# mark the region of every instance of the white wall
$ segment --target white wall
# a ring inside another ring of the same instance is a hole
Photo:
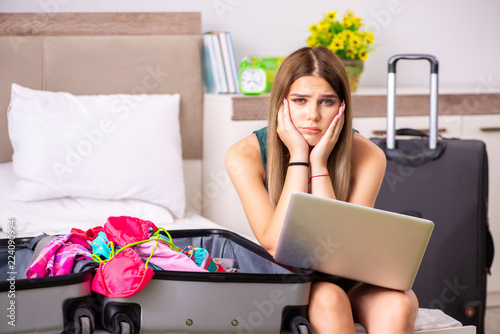
[[[119,0],[0,0],[0,12],[102,12],[137,11],[141,12],[156,11],[202,11],[203,30],[228,30],[232,32],[238,61],[246,54],[271,55],[285,55],[304,45],[309,25],[321,19],[323,14],[334,9],[342,13],[347,9],[352,9],[376,35],[377,51],[371,54],[365,65],[365,70],[359,87],[386,87],[387,60],[392,54],[414,52],[435,54],[440,60],[440,87],[466,88],[478,92],[485,92],[500,87],[500,6],[500,0],[354,0],[347,1],[331,0],[285,1],[255,0]],[[428,86],[428,65],[422,61],[415,63],[402,62],[398,66],[398,86]]]

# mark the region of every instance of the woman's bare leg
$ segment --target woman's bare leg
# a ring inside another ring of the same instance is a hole
[[[418,301],[416,296],[413,291],[398,291],[365,284],[360,284],[351,290],[348,295],[351,302],[354,318],[362,324],[370,334],[376,334],[380,333],[387,334],[399,334],[414,333],[415,320],[418,312]]]
[[[326,333],[331,334],[339,333],[344,334],[356,334],[355,330],[350,301],[347,295],[342,288],[332,283],[324,282],[316,282],[312,284],[309,308],[309,318],[312,328],[314,334]]]

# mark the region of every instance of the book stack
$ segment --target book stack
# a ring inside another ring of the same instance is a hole
[[[236,64],[234,49],[230,32],[224,31],[213,31],[204,33],[203,32],[204,52],[203,71],[205,87],[208,93],[219,94],[233,94],[239,92],[238,81],[238,68]]]

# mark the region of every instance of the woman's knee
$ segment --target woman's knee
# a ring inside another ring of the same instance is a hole
[[[411,289],[410,291],[400,292],[394,296],[394,301],[395,305],[394,309],[398,312],[402,313],[401,316],[406,317],[410,319],[415,319],[417,315],[419,306],[417,298],[414,292]]]
[[[309,318],[314,333],[355,333],[353,318],[349,299],[343,289],[331,283],[323,282],[317,282],[312,285],[309,307]]]
[[[336,285],[331,283],[325,282],[318,282],[314,283],[311,289],[310,308],[315,307],[328,312],[337,309],[349,310],[350,312],[351,307],[349,299],[347,295],[343,289]]]
[[[415,319],[418,312],[418,302],[416,297],[413,291],[395,291],[389,290],[384,293],[381,293],[380,298],[383,300],[382,305],[384,305],[384,312],[388,312],[390,318],[396,319],[409,320],[411,323]]]
[[[415,322],[418,312],[418,302],[416,297],[413,291],[407,291],[405,292],[395,292],[391,297],[389,302],[393,305],[388,311],[389,314],[387,315],[386,320],[391,322],[393,327],[397,332],[406,333],[413,333]]]
[[[418,312],[418,301],[413,291],[408,291],[404,292],[398,291],[394,291],[386,297],[388,298],[387,303],[392,306],[387,308],[385,316],[380,318],[385,319],[386,323],[391,323],[395,332],[406,333],[413,333],[415,322]]]
[[[401,292],[403,291],[390,290],[372,286],[361,286],[350,294],[356,319],[362,323],[368,329],[368,332],[378,333],[381,328],[392,329],[396,332],[402,332],[407,333],[412,331],[418,311],[418,301],[413,291]],[[393,332],[393,330],[385,332]]]

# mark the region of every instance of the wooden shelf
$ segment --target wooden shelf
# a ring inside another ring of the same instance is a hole
[[[491,114],[500,114],[500,93],[440,93],[438,103],[439,115],[468,115]],[[267,117],[267,111],[269,100],[269,95],[254,96],[236,95],[220,95],[230,97],[233,104],[233,109],[232,120],[265,120]],[[371,94],[352,94],[352,101],[354,113],[354,117],[386,117],[387,97],[384,91],[383,95],[375,93]],[[396,110],[397,116],[421,116],[429,114],[429,94],[398,94],[396,100]]]

